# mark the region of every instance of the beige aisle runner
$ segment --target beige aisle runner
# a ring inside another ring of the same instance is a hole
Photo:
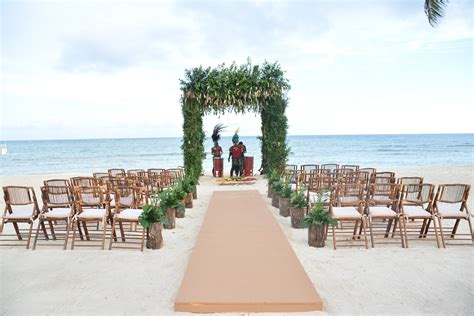
[[[265,203],[258,191],[222,191],[213,193],[205,218],[176,299],[175,311],[198,312],[289,312],[322,310],[322,301],[295,254],[286,237]]]

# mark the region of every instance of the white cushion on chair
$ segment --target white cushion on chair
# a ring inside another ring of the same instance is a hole
[[[454,203],[439,202],[437,203],[438,209],[438,213],[443,217],[461,218],[465,218],[468,216],[466,212],[461,212],[461,208],[462,202]]]
[[[297,184],[295,183],[290,183],[289,186],[293,192],[294,191],[297,189]]]
[[[78,215],[78,218],[95,218],[102,219],[106,214],[106,210],[104,209],[86,209]]]
[[[125,210],[121,210],[119,214],[118,213],[117,218],[121,219],[134,220],[138,220],[139,216],[142,214],[143,210],[141,209],[123,209]]]
[[[362,214],[354,207],[333,207],[332,209],[332,213],[333,217],[337,219],[339,218],[358,219],[362,217]]]
[[[371,217],[375,217],[392,218],[397,217],[397,213],[391,209],[387,207],[381,206],[370,206],[369,209],[369,213]]]
[[[50,218],[65,218],[70,216],[72,211],[71,210],[70,208],[53,208],[53,210],[49,210],[48,212],[42,214],[42,216]]]
[[[416,206],[410,205],[412,206],[403,206],[403,212],[407,217],[412,218],[430,218],[433,216],[421,206]]]
[[[7,210],[5,217],[5,218],[12,219],[28,219],[32,217],[33,215],[34,206],[32,205],[26,205],[22,206],[12,206],[12,211],[14,212],[10,214]]]

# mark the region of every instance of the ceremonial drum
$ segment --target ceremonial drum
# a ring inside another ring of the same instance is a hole
[[[254,158],[253,156],[246,156],[244,157],[245,161],[244,166],[244,176],[253,176]]]
[[[213,162],[214,172],[213,176],[216,177],[223,177],[224,160],[221,156],[221,158],[214,158]]]

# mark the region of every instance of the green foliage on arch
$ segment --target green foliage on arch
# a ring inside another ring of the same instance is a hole
[[[265,173],[274,168],[283,169],[286,163],[289,152],[286,139],[288,125],[285,113],[288,104],[287,95],[290,86],[278,63],[271,63],[265,62],[262,66],[254,65],[249,61],[245,64],[238,66],[234,63],[229,66],[221,65],[215,68],[196,67],[185,71],[185,79],[180,81],[182,91],[183,134],[183,148],[185,171],[200,175],[202,171],[202,161],[207,156],[203,144],[205,135],[202,124],[202,117],[206,114],[223,114],[227,112],[239,113],[256,112],[260,113],[262,118],[262,136],[260,137],[262,154],[262,172]]]

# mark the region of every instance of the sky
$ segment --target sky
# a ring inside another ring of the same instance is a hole
[[[289,135],[437,133],[474,133],[473,114],[474,105],[473,31],[474,1],[449,1],[444,18],[436,28],[430,27],[423,10],[424,0],[322,1],[89,1],[0,1],[1,53],[0,91],[1,95],[1,138],[9,140],[101,138],[182,137],[182,122],[179,81],[187,68],[245,62],[249,57],[253,64],[278,61],[291,85],[288,110]],[[228,135],[239,127],[241,135],[260,135],[260,119],[258,114],[237,115],[227,114],[220,116],[207,115],[204,119],[204,128],[209,134],[216,123],[221,122],[228,126]]]

